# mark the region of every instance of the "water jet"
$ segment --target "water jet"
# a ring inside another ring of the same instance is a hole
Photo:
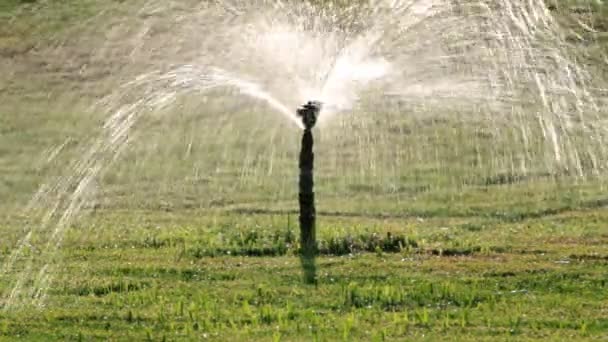
[[[3,261],[0,276],[16,273],[0,299],[8,309],[27,302],[43,306],[55,273],[63,267],[58,261],[65,238],[75,222],[95,208],[156,208],[167,202],[178,207],[191,207],[190,198],[202,199],[199,208],[215,208],[217,202],[248,205],[250,196],[274,204],[294,197],[295,168],[288,167],[294,152],[288,148],[294,133],[284,127],[304,129],[299,164],[299,194],[302,260],[307,281],[315,283],[314,257],[319,254],[315,233],[314,162],[312,130],[319,118],[324,130],[323,183],[334,198],[352,199],[324,203],[324,210],[354,215],[394,213],[401,216],[419,193],[431,190],[464,192],[463,188],[516,183],[549,175],[597,178],[608,169],[607,119],[593,101],[598,79],[578,61],[578,51],[543,0],[506,0],[492,1],[406,0],[353,2],[342,6],[326,6],[317,1],[233,0],[202,2],[198,8],[159,0],[145,0],[146,6],[121,18],[99,17],[95,22],[112,24],[111,32],[99,35],[102,25],[84,24],[89,32],[68,49],[96,46],[83,52],[81,73],[67,89],[82,89],[81,82],[107,75],[107,87],[86,94],[93,112],[105,115],[103,128],[69,152],[77,157],[57,171],[49,169],[49,178],[24,207],[28,217],[18,242]],[[356,202],[353,195],[386,200],[383,206]],[[70,76],[76,68],[56,57],[58,69]],[[45,242],[40,252],[28,252],[34,241]],[[256,115],[271,110],[279,114],[262,119]],[[307,99],[321,100],[298,108]],[[105,39],[91,46],[93,36]],[[260,188],[271,197],[261,197]]]

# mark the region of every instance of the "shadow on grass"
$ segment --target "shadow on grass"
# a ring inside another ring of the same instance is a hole
[[[316,253],[308,253],[302,252],[300,255],[300,260],[303,272],[304,280],[305,284],[316,285],[317,283],[317,276]]]

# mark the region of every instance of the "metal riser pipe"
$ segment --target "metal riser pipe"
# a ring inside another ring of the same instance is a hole
[[[309,102],[308,104],[299,109],[297,113],[302,119],[305,129],[302,137],[300,154],[299,159],[299,204],[300,214],[299,218],[300,226],[300,237],[301,257],[305,282],[313,284],[316,283],[316,273],[315,258],[317,254],[316,229],[316,215],[314,185],[314,154],[313,149],[314,141],[312,131],[320,110],[320,104]]]

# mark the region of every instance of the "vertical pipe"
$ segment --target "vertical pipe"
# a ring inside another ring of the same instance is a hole
[[[316,216],[314,192],[314,183],[313,174],[314,164],[313,141],[313,136],[310,129],[305,129],[303,134],[299,162],[300,173],[299,180],[299,201],[300,211],[301,245],[302,251],[305,256],[313,256],[316,252]]]
[[[299,218],[300,224],[300,254],[304,275],[305,282],[311,284],[316,284],[316,271],[315,258],[317,253],[316,232],[316,216],[314,186],[314,160],[312,128],[316,122],[320,109],[320,105],[315,103],[310,102],[298,111],[298,115],[302,118],[305,129],[304,130],[301,143],[301,149],[299,159],[299,202],[300,214]]]

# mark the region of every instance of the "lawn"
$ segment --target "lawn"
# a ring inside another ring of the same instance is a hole
[[[2,339],[10,340],[19,337],[29,340],[69,339],[236,340],[392,340],[396,339],[527,340],[603,339],[608,331],[607,262],[606,210],[601,209],[579,209],[533,219],[509,220],[470,217],[384,218],[350,217],[320,215],[319,239],[321,254],[317,261],[318,285],[303,285],[300,264],[296,253],[295,228],[286,214],[250,214],[220,213],[203,215],[195,210],[167,213],[132,211],[113,214],[90,225],[85,222],[70,231],[53,269],[55,280],[45,301],[38,306],[17,306],[0,314]]]
[[[142,1],[14,1],[0,3],[0,69],[0,107],[0,341],[98,340],[343,341],[372,340],[607,340],[608,334],[608,200],[604,169],[589,166],[596,162],[582,153],[576,157],[584,173],[555,162],[534,116],[519,124],[529,129],[525,150],[517,127],[499,118],[489,123],[480,109],[451,107],[442,112],[410,111],[416,115],[369,106],[345,115],[315,131],[318,256],[316,260],[317,284],[305,285],[298,250],[297,165],[300,131],[266,107],[211,93],[204,101],[180,98],[175,109],[151,113],[138,121],[120,158],[113,159],[113,150],[93,149],[103,136],[104,112],[92,110],[91,103],[140,71],[125,64],[139,52],[111,43],[134,34],[121,18],[141,7]],[[580,43],[580,57],[597,75],[605,74],[605,6],[579,1],[552,1],[555,16]],[[593,149],[593,137],[572,135],[572,152]],[[151,30],[166,40],[172,33],[162,17]],[[97,166],[101,167],[81,194],[75,187]],[[186,13],[193,2],[186,0],[171,5],[175,13]],[[137,20],[149,18],[141,11]]]

